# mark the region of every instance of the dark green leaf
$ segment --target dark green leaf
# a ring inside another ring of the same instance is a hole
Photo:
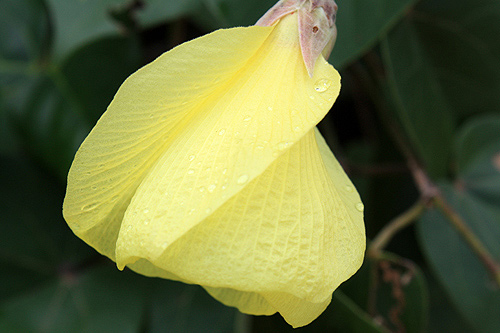
[[[54,75],[59,84],[57,86],[53,79],[43,75],[33,78],[34,82],[30,88],[25,100],[21,106],[10,115],[17,129],[17,134],[21,139],[25,147],[31,154],[64,180],[75,152],[90,128],[90,124],[83,118],[81,110],[76,103],[61,92],[64,87],[64,80],[55,74]]]
[[[29,62],[39,60],[48,46],[50,36],[49,31],[49,24],[47,18],[47,13],[43,1],[39,0],[11,1],[13,0],[0,0],[0,68],[2,73],[7,61],[20,62]]]
[[[177,0],[145,0],[143,6],[137,10],[137,16],[140,26],[147,27],[167,21],[189,13],[200,6],[201,0],[185,0],[181,1]]]
[[[420,37],[421,47],[425,49],[428,60],[433,67],[442,90],[453,108],[458,113],[463,115],[481,112],[500,112],[498,98],[500,94],[500,44],[497,39],[500,34],[500,3],[496,0],[480,0],[476,1],[458,0],[425,0],[420,3],[412,14],[412,19]]]
[[[118,31],[118,25],[113,22],[111,18],[110,11],[126,4],[128,0],[94,0],[78,1],[56,0],[47,0],[50,12],[53,19],[55,36],[54,41],[54,55],[56,59],[62,59],[73,51],[80,45],[87,43],[97,38],[108,35],[115,35]]]
[[[101,39],[80,48],[64,61],[61,66],[62,75],[77,103],[83,107],[83,112],[88,124],[94,124],[106,109],[119,87],[127,77],[139,67],[140,54],[137,41],[131,38],[110,37]]]
[[[179,332],[232,332],[235,325],[235,315],[237,310],[223,305],[211,297],[199,286],[188,285],[172,281],[162,280],[157,282],[157,288],[155,291],[150,316],[150,327],[149,332],[170,332],[174,333]]]
[[[458,157],[458,170],[460,173],[460,186],[463,186],[470,193],[493,206],[497,206],[500,201],[500,116],[484,116],[469,121],[460,133],[456,146]]]
[[[459,310],[478,332],[497,332],[500,325],[500,289],[494,283],[485,267],[463,238],[443,215],[435,209],[431,209],[419,220],[418,227],[421,243],[430,262],[438,277]],[[496,259],[500,261],[500,223],[500,214],[466,191],[460,189],[456,189],[450,185],[442,185],[442,191],[446,198],[455,211],[461,216],[473,232]]]
[[[366,333],[370,332],[379,333],[387,332],[388,331],[376,324],[374,320],[360,307],[340,290],[334,292],[334,297],[331,304],[325,313],[332,328],[339,332]]]
[[[129,272],[120,272],[114,267],[104,267],[90,270],[82,274],[68,272],[62,274],[58,280],[34,291],[9,300],[0,305],[0,310],[3,315],[1,320],[5,321],[25,332],[103,332],[138,332],[143,315],[149,280]]]
[[[22,291],[26,291],[36,287],[39,282],[47,280],[58,270],[60,265],[73,266],[94,252],[74,236],[62,218],[61,209],[64,187],[46,174],[37,169],[20,159],[8,159],[0,157],[0,210],[1,214],[0,233],[0,272],[2,279],[0,286],[0,299],[4,299]]]
[[[426,166],[427,170],[432,177],[441,177],[446,175],[450,158],[450,149],[454,126],[454,121],[450,107],[443,93],[419,39],[415,28],[410,21],[405,20],[394,29],[383,43],[384,62],[387,69],[390,89],[397,114],[406,132]]]
[[[404,16],[411,6],[417,2],[416,0],[374,0],[370,1],[360,0],[336,0],[339,7],[337,17],[338,37],[330,59],[335,66],[339,68],[347,65],[371,48]]]

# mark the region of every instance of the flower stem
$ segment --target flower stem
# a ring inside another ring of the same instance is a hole
[[[394,236],[398,232],[408,226],[416,220],[424,211],[426,207],[425,201],[421,199],[400,215],[395,218],[382,229],[373,240],[370,245],[368,251],[368,256],[376,258],[380,255],[382,251],[387,245]]]

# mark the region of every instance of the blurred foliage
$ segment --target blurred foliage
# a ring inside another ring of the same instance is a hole
[[[338,40],[330,61],[342,72],[343,90],[331,113],[320,126],[337,156],[357,184],[365,204],[368,237],[378,239],[380,229],[392,231],[389,243],[378,251],[370,251],[361,270],[335,292],[331,306],[314,323],[298,331],[379,332],[498,332],[500,328],[500,288],[483,254],[498,265],[500,258],[500,2],[496,0],[338,0]],[[0,288],[0,332],[292,332],[279,316],[250,317],[217,303],[199,287],[122,272],[73,235],[60,215],[66,175],[76,149],[105,110],[122,81],[135,70],[176,44],[218,28],[252,24],[273,4],[275,0],[85,0],[0,0]],[[415,223],[398,233],[392,220],[421,198],[425,204]],[[478,252],[475,242],[485,251]]]

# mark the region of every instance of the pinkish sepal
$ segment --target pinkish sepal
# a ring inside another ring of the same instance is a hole
[[[315,63],[321,53],[327,59],[331,51],[336,40],[337,32],[335,22],[337,10],[337,6],[334,0],[281,0],[264,14],[257,22],[256,25],[263,26],[270,26],[286,15],[296,12],[298,13],[299,36],[301,51],[308,74],[312,77]]]

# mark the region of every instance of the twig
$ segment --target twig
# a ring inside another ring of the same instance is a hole
[[[373,240],[370,245],[368,251],[367,255],[375,258],[379,257],[382,251],[393,237],[397,233],[415,221],[424,211],[426,207],[426,202],[422,199],[418,201],[406,211],[400,215],[395,218],[382,229]]]
[[[373,255],[377,255],[397,232],[408,225],[422,213],[425,207],[426,203],[431,203],[437,206],[443,213],[483,263],[497,284],[500,288],[500,265],[494,258],[479,239],[460,216],[448,203],[441,193],[438,187],[429,177],[420,164],[405,136],[399,128],[399,124],[392,119],[387,113],[388,106],[386,101],[378,96],[383,96],[383,90],[375,88],[378,86],[383,86],[386,80],[385,75],[382,70],[383,66],[377,56],[374,52],[370,52],[364,59],[367,64],[368,70],[359,65],[354,68],[354,73],[361,84],[365,85],[371,96],[382,120],[385,124],[399,149],[406,159],[410,170],[416,184],[421,194],[421,199],[414,206],[391,222],[375,237],[374,243],[370,247],[369,254]],[[362,74],[368,74],[364,80]]]
[[[500,287],[500,264],[497,262],[479,239],[469,227],[459,214],[451,207],[441,194],[434,197],[433,202],[444,214],[476,254],[490,272],[498,287]]]

